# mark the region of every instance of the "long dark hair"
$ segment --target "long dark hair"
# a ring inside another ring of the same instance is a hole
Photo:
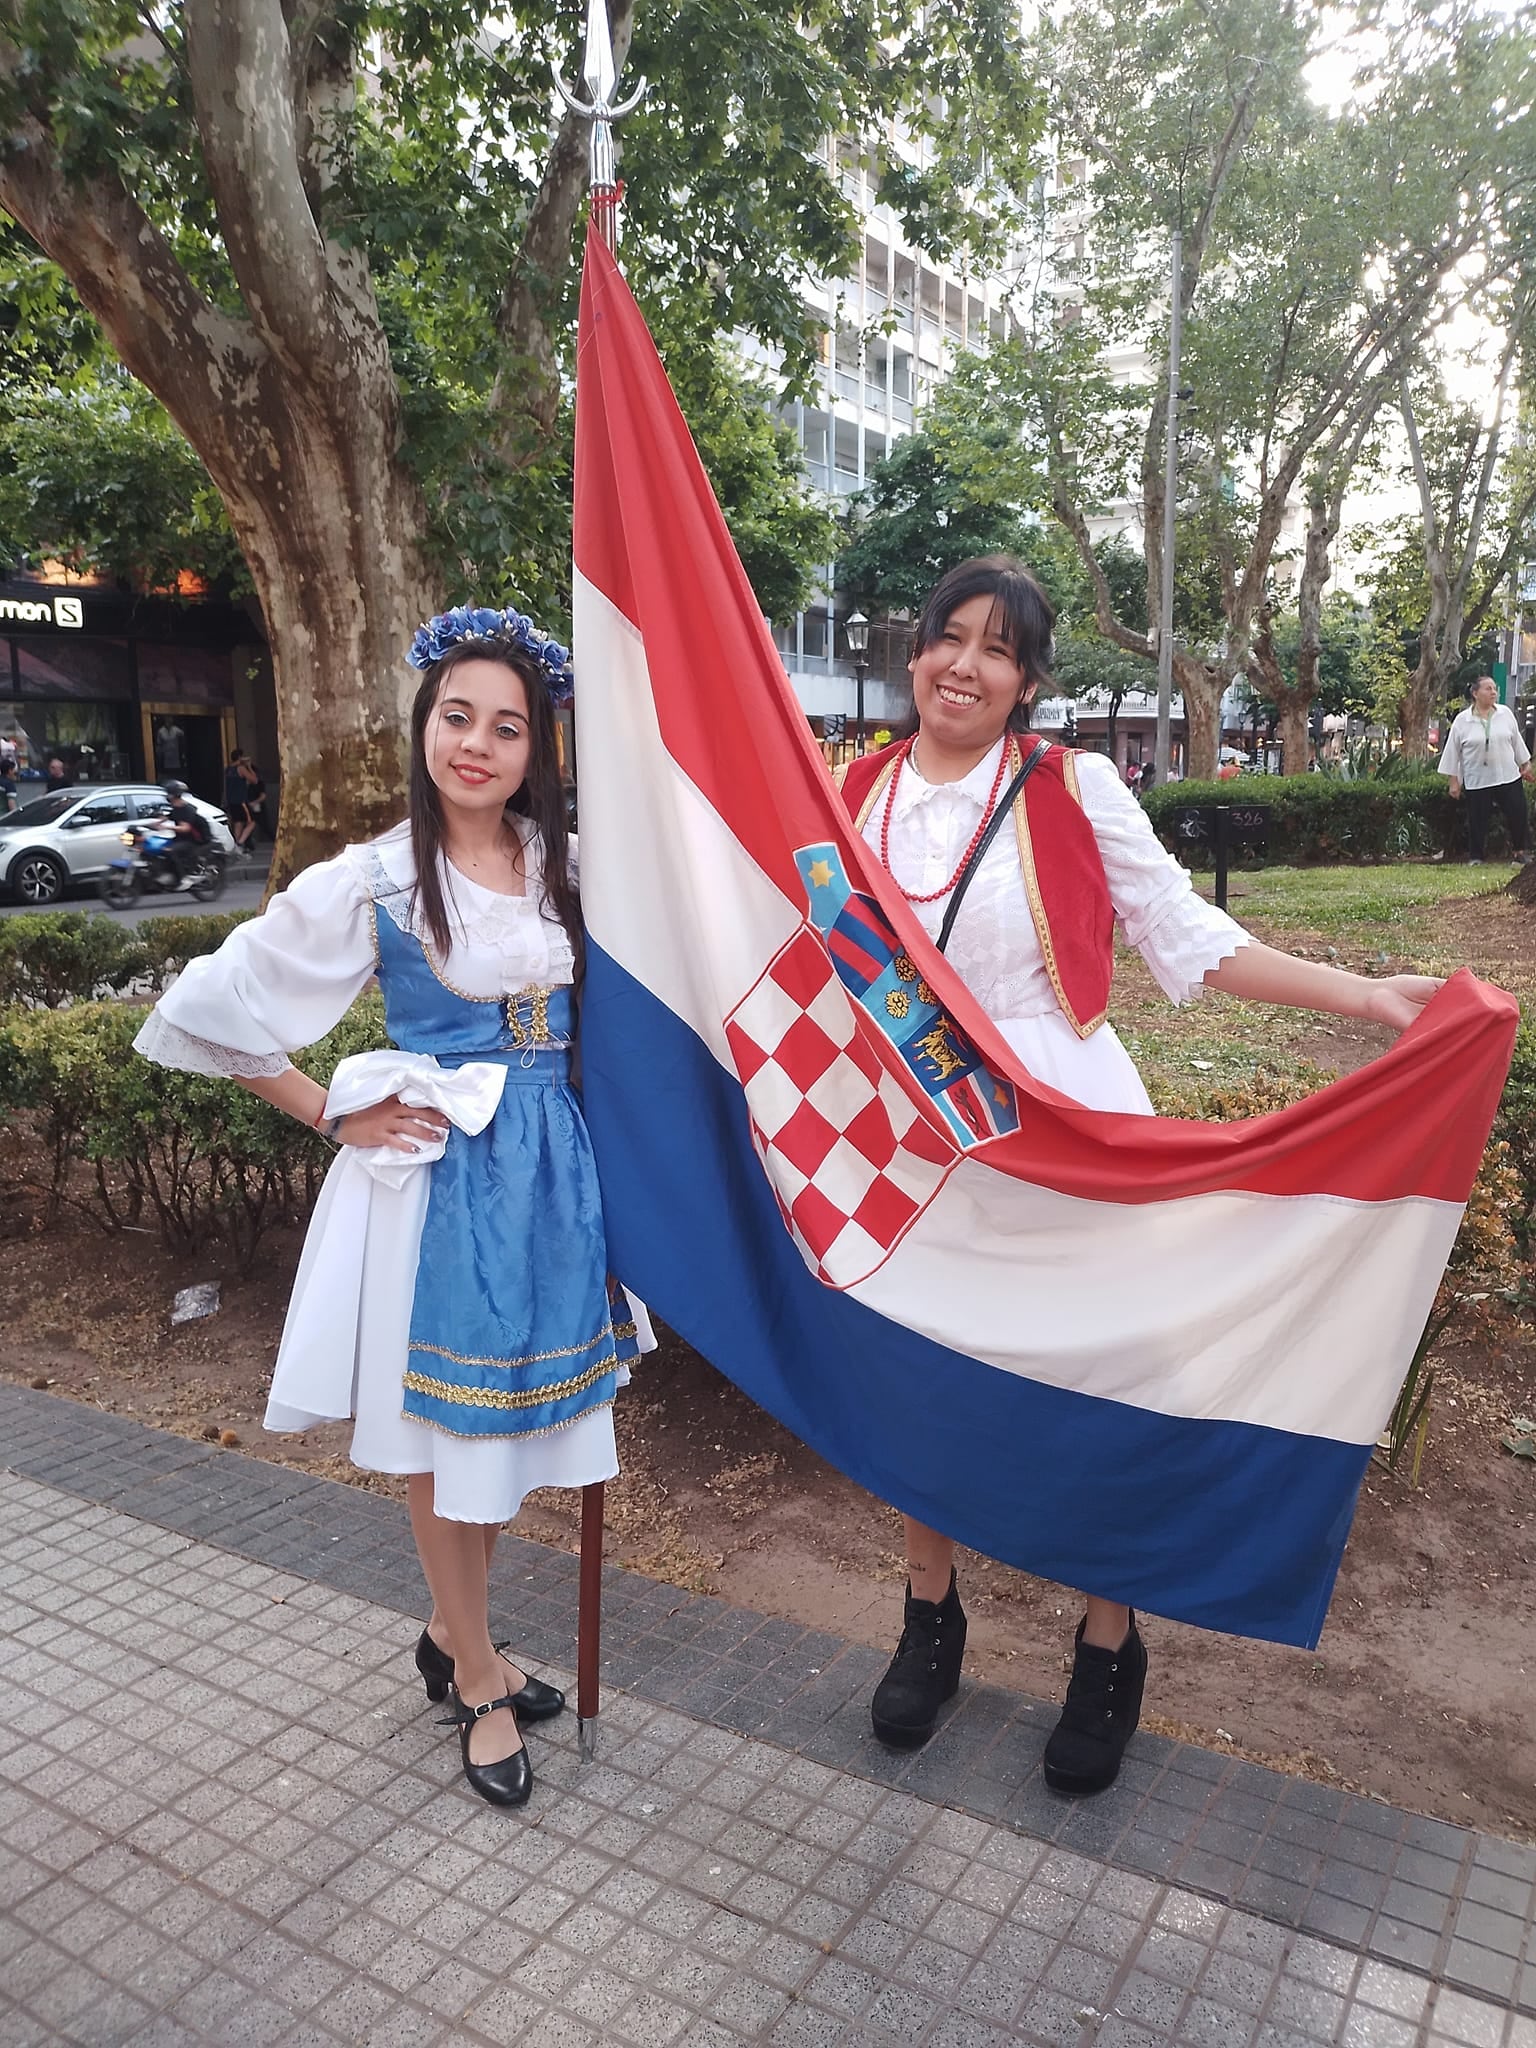
[[[913,643],[913,658],[925,651],[960,607],[977,596],[991,596],[996,624],[1028,681],[1050,688],[1055,611],[1041,586],[1021,560],[1003,553],[963,561],[947,572],[929,595],[918,620]],[[1008,730],[1028,730],[1033,704],[1021,700],[1009,715]],[[920,724],[915,710],[906,730],[915,732]]]
[[[413,913],[418,911],[439,954],[447,954],[453,940],[441,873],[443,830],[442,801],[427,765],[426,728],[443,680],[463,659],[487,659],[502,663],[523,680],[528,704],[530,745],[526,780],[508,803],[507,810],[532,820],[542,845],[541,914],[562,925],[572,946],[578,981],[585,953],[579,899],[569,875],[566,799],[561,779],[553,705],[536,664],[521,652],[494,640],[468,640],[455,644],[425,673],[412,706],[410,724],[409,822],[416,877],[413,892]]]

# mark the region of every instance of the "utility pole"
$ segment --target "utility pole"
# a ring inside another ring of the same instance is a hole
[[[1172,237],[1168,372],[1160,614],[1158,624],[1158,702],[1155,757],[1157,786],[1167,786],[1171,767],[1171,703],[1172,699],[1175,533],[1178,457],[1178,417],[1182,328],[1182,232],[1176,229]]]

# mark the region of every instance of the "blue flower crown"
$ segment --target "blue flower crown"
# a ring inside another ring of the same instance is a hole
[[[418,628],[406,657],[410,666],[424,671],[442,659],[450,648],[465,641],[485,641],[511,647],[532,658],[541,671],[554,703],[564,705],[572,700],[574,679],[569,650],[542,631],[531,619],[513,609],[498,610],[484,607],[458,606],[427,621]]]

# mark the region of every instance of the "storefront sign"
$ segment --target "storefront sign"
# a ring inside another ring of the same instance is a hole
[[[0,597],[0,625],[8,623],[28,626],[49,625],[67,629],[83,629],[83,602],[77,597],[58,596],[51,599]]]

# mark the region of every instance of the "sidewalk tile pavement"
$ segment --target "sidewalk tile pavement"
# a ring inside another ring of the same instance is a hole
[[[1137,1737],[1122,1786],[1084,1807],[1049,1799],[1036,1769],[1050,1710],[995,1688],[971,1688],[928,1752],[891,1758],[866,1735],[871,1652],[611,1570],[604,1581],[609,1670],[596,1762],[579,1760],[571,1715],[530,1731],[537,1791],[523,1814],[496,1813],[462,1786],[454,1736],[425,1705],[410,1657],[423,1594],[397,1504],[7,1386],[0,1402],[0,1869],[0,2048],[32,2043],[599,2044],[741,2043],[1076,2048],[1536,2048],[1536,1851],[1154,1738]],[[512,1538],[500,1552],[496,1599],[527,1660],[561,1681],[574,1629],[574,1560]]]

